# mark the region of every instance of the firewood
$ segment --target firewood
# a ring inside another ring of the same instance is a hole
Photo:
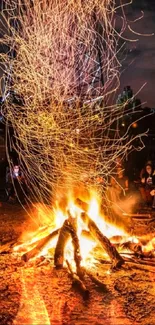
[[[151,261],[147,260],[147,261],[141,259],[137,259],[133,257],[134,258],[130,258],[124,257],[125,261],[128,263],[130,263],[140,265],[144,265],[145,267],[149,267],[151,266],[153,270],[153,266],[154,268],[154,273],[155,271],[155,263]]]
[[[146,219],[146,220],[152,217],[150,213],[145,213],[147,214],[141,213],[132,214],[130,213],[123,213],[123,216],[132,217],[132,219]]]
[[[88,290],[83,282],[76,273],[74,273],[68,260],[66,260],[66,263],[68,267],[72,280],[73,287],[75,285],[80,291],[85,299],[89,298],[89,290]]]
[[[58,268],[59,268],[63,267],[64,259],[64,250],[67,243],[70,237],[70,225],[68,220],[66,219],[63,224],[60,230],[58,239],[57,244],[55,249],[54,260],[54,265]]]
[[[85,274],[88,275],[88,276],[92,281],[93,282],[100,288],[105,291],[108,291],[106,285],[98,279],[98,277],[93,274],[92,273],[91,271],[85,268],[84,271],[85,269]]]
[[[127,217],[125,218],[118,215],[116,216],[115,214],[107,215],[106,215],[103,207],[101,205],[101,208],[99,214],[102,218],[103,216],[103,220],[110,224],[115,225],[125,230],[128,234],[132,234],[131,226],[131,222],[132,222],[130,217]],[[82,210],[87,213],[89,209],[89,204],[85,202],[84,203],[81,199],[77,198],[75,202],[76,205]]]
[[[155,273],[155,268],[151,267],[148,265],[142,265],[137,263],[129,262],[127,260],[127,265],[126,263],[124,268],[131,269],[135,269],[143,271],[150,273]]]
[[[145,271],[146,272],[150,272],[155,273],[155,265],[152,263],[147,263],[146,261],[142,261],[141,259],[136,260],[130,257],[128,258],[124,256],[125,264],[123,266],[124,269],[128,269],[128,266],[131,267],[132,270],[134,268]],[[98,259],[100,258],[96,259],[102,264],[103,264],[107,265],[108,263],[109,262],[103,259]]]
[[[120,252],[120,255],[124,257],[131,258],[131,257],[136,258],[138,257],[138,259],[140,258],[147,263],[147,261],[155,263],[155,254],[154,250],[152,250],[148,252],[142,252],[142,254],[138,256],[135,256],[135,254],[130,252]]]
[[[74,250],[74,259],[76,264],[77,272],[77,273],[81,272],[80,269],[80,265],[82,258],[81,259],[80,248],[79,239],[77,233],[77,218],[73,218],[70,212],[68,211],[69,230],[72,238],[72,242]]]
[[[57,268],[59,268],[63,267],[64,257],[64,250],[68,240],[71,235],[74,251],[74,259],[76,264],[77,272],[81,273],[80,267],[81,257],[80,252],[80,248],[79,239],[77,233],[77,218],[72,217],[72,216],[69,210],[67,211],[68,217],[67,221],[66,219],[61,229],[55,251],[54,259],[54,263]]]
[[[41,239],[38,242],[37,240],[37,245],[32,249],[26,253],[23,254],[21,258],[26,262],[27,262],[32,258],[38,255],[43,248],[48,244],[48,242],[58,235],[59,231],[59,229],[55,230],[51,233],[45,237]]]
[[[115,247],[112,245],[107,237],[103,235],[93,220],[84,212],[82,213],[81,214],[81,218],[83,222],[87,225],[93,237],[99,242],[102,247],[106,252],[109,256],[112,262],[112,267],[115,268],[121,267],[121,266],[124,262],[123,258],[120,255],[117,251]]]

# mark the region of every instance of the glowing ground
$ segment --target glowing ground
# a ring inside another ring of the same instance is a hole
[[[39,259],[30,262],[26,264],[16,257],[12,255],[9,243],[17,242],[23,231],[31,229],[31,231],[36,229],[35,223],[27,217],[25,212],[19,206],[4,204],[0,209],[0,314],[0,325],[59,325],[85,325],[89,324],[94,325],[155,325],[155,287],[154,283],[155,277],[155,268],[144,270],[141,264],[141,271],[137,265],[114,272],[109,272],[110,268],[110,264],[97,264],[97,270],[100,279],[106,286],[107,290],[105,291],[97,287],[87,277],[85,282],[90,291],[90,298],[85,301],[76,288],[72,288],[72,282],[66,269],[60,270],[56,270],[49,261],[41,263]],[[141,233],[155,232],[155,221],[145,221],[138,221],[138,228],[136,224],[132,226]]]

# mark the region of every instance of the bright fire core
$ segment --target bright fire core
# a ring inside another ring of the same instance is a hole
[[[54,209],[54,215],[49,208],[45,207],[44,205],[38,204],[35,208],[35,215],[33,215],[33,218],[39,218],[40,221],[49,223],[48,227],[40,228],[40,232],[28,234],[26,233],[22,235],[22,240],[26,242],[22,245],[16,246],[14,250],[17,252],[27,251],[32,247],[32,244],[44,237],[50,232],[54,231],[53,230],[61,228],[67,216],[64,211],[61,210],[58,204]],[[87,262],[91,263],[91,258],[93,262],[93,255],[90,254],[97,244],[95,240],[87,235],[88,234],[88,230],[86,226],[79,217],[82,211],[80,208],[75,205],[73,197],[67,201],[68,202],[66,210],[69,210],[73,218],[77,219],[77,232],[80,243],[81,254],[82,258],[82,262],[85,266]],[[100,215],[100,203],[97,195],[93,192],[90,199],[89,204],[88,214],[90,217],[96,224],[101,231],[106,237],[110,238],[117,235],[122,236],[127,235],[125,231],[122,229],[106,222],[103,215]],[[57,238],[55,238],[47,244],[42,251],[37,255],[40,256],[45,255],[49,257],[53,254],[55,246],[56,246]],[[65,251],[65,258],[73,261],[73,247],[70,239],[66,246]],[[50,219],[55,221],[52,221],[52,226],[50,223]],[[32,236],[30,240],[28,240],[28,236]]]

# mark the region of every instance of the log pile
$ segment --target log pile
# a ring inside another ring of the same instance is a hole
[[[77,218],[72,216],[70,211],[68,209],[67,214],[67,218],[64,222],[61,228],[53,231],[47,235],[43,238],[35,242],[34,246],[27,252],[22,255],[22,260],[26,262],[39,255],[45,246],[53,239],[57,237],[57,241],[56,246],[54,252],[54,265],[57,269],[62,268],[66,264],[73,285],[77,287],[82,294],[84,298],[89,298],[89,292],[84,283],[85,276],[89,277],[93,283],[105,291],[107,290],[104,284],[99,280],[98,276],[94,275],[91,271],[81,266],[82,262],[79,239],[77,232]],[[126,263],[134,265],[141,264],[145,267],[145,262],[152,267],[155,267],[155,256],[154,252],[147,253],[143,253],[142,249],[144,242],[148,242],[146,237],[142,237],[142,243],[136,244],[127,240],[124,236],[125,242],[121,243],[121,236],[116,236],[109,240],[101,231],[97,225],[90,217],[88,214],[88,204],[77,198],[76,204],[81,210],[80,217],[83,223],[87,229],[82,231],[82,235],[88,239],[93,240],[100,246],[100,251],[107,254],[109,258],[112,270],[119,269],[127,265]],[[72,244],[74,252],[74,258],[76,269],[73,273],[72,267],[69,261],[65,259],[65,249],[67,244],[70,239],[72,240]],[[104,258],[100,258],[99,262],[102,263],[108,262],[106,259],[106,262]],[[139,262],[139,258],[143,259],[142,263]],[[149,257],[152,258],[152,262],[150,263]],[[130,251],[123,254],[122,251]],[[117,242],[114,245],[114,240]]]
[[[50,234],[44,238],[38,241],[35,247],[23,255],[22,258],[25,262],[29,261],[32,258],[38,255],[42,249],[46,246],[49,241],[58,235],[58,238],[55,250],[54,257],[54,263],[55,267],[59,268],[63,267],[64,263],[64,254],[65,248],[69,239],[71,238],[74,250],[74,258],[77,270],[80,269],[81,258],[79,240],[77,233],[77,219],[72,217],[70,211],[67,211],[68,217],[64,222],[61,228],[54,231]],[[85,236],[92,238],[100,245],[110,258],[113,268],[118,268],[122,266],[124,262],[123,258],[121,256],[118,252],[114,245],[112,245],[109,239],[104,235],[102,233],[94,221],[90,218],[86,212],[81,212],[81,218],[83,222],[87,227],[90,231],[84,231]],[[85,210],[87,210],[87,203],[83,202],[83,205],[85,205]],[[78,203],[78,198],[77,201]]]

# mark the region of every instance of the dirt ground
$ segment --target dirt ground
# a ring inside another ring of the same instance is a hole
[[[19,205],[11,205],[4,203],[0,209],[0,312],[0,325],[60,325],[139,325],[155,325],[155,267],[145,268],[145,265],[140,268],[136,265],[127,265],[115,272],[110,270],[110,264],[97,262],[91,270],[94,274],[98,273],[98,278],[105,284],[105,288],[101,288],[97,286],[86,276],[85,283],[90,292],[89,298],[85,299],[76,287],[72,287],[72,281],[66,269],[56,270],[50,260],[45,263],[39,264],[38,261],[25,263],[18,257],[11,253],[10,247],[14,242],[18,241],[23,231],[28,230],[31,224],[31,228],[35,229],[36,225],[29,218],[25,211]],[[138,221],[132,224],[134,230],[140,233],[147,233],[155,231],[155,221],[152,219],[148,221]]]

